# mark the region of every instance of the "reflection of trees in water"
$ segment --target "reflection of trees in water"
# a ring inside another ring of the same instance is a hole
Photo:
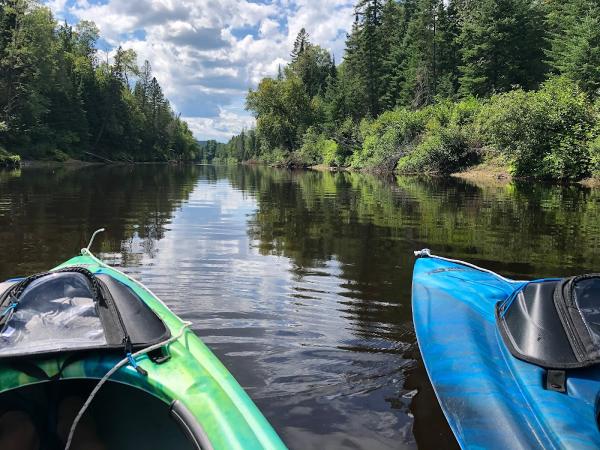
[[[151,255],[155,252],[155,243],[164,236],[165,226],[170,222],[173,211],[187,199],[200,175],[200,169],[195,166],[150,166],[135,166],[35,169],[23,170],[20,177],[4,177],[0,179],[0,253],[10,252],[10,258],[0,258],[0,275],[7,276],[17,273],[23,274],[46,269],[74,255],[84,245],[94,229],[105,227],[108,231],[98,242],[96,250],[109,253],[119,252],[130,262],[132,245]],[[132,244],[139,240],[141,244]]]
[[[411,263],[410,250],[428,246],[441,253],[479,261],[509,272],[534,275],[573,270],[590,270],[600,263],[598,236],[600,232],[600,191],[576,186],[565,187],[526,183],[481,187],[456,179],[434,179],[400,178],[391,183],[368,175],[349,173],[292,173],[252,167],[251,174],[244,175],[253,182],[246,187],[257,192],[258,211],[250,223],[249,233],[262,253],[290,256],[299,266],[316,266],[333,257],[346,264],[344,270],[357,276],[354,280],[378,278],[367,268],[371,263],[388,264],[387,275],[390,268]],[[269,188],[259,188],[267,183]]]

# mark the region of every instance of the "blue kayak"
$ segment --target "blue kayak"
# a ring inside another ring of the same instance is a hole
[[[418,253],[413,275],[412,298],[413,319],[418,342],[427,372],[448,422],[462,448],[513,449],[600,448],[598,420],[600,397],[600,319],[600,275],[590,275],[561,279],[538,280],[530,282],[509,280],[489,271],[461,262],[433,256],[425,251]]]

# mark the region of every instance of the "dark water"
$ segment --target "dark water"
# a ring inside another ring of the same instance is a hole
[[[482,188],[459,180],[423,180],[408,178],[386,181],[363,175],[281,171],[259,167],[163,166],[95,167],[76,169],[31,169],[18,172],[0,172],[0,279],[45,270],[74,255],[97,227],[109,229],[95,244],[96,254],[145,282],[183,318],[194,322],[194,329],[216,353],[253,398],[289,446],[296,449],[353,448],[452,448],[456,445],[440,411],[421,363],[411,321],[410,292],[413,250],[428,247],[438,253],[483,264],[510,276],[527,277],[570,274],[600,269],[600,192],[579,187],[560,188],[529,184]]]

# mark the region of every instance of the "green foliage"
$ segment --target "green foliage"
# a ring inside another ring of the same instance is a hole
[[[364,143],[361,149],[354,154],[352,161],[353,167],[390,171],[396,168],[399,172],[412,173],[432,172],[446,174],[463,169],[477,162],[479,158],[476,141],[472,138],[472,122],[481,107],[474,98],[456,104],[446,102],[415,111],[399,109],[381,115],[377,120],[363,123],[361,127]]]
[[[188,127],[171,109],[151,71],[148,63],[141,69],[136,66],[137,56],[132,49],[117,48],[112,63],[98,61],[95,44],[99,38],[97,26],[90,22],[81,20],[75,28],[67,24],[59,25],[53,17],[49,9],[32,0],[0,0],[0,122],[4,124],[0,137],[0,143],[10,150],[28,158],[41,159],[89,158],[107,160],[172,160],[191,159],[196,156],[196,144]],[[130,87],[135,81],[133,92]]]
[[[292,53],[292,62],[287,68],[288,76],[296,76],[300,79],[308,97],[312,98],[325,91],[329,77],[335,75],[335,68],[331,56],[328,51],[310,43],[307,34],[303,28],[297,38],[296,47]]]
[[[589,142],[590,164],[591,175],[597,178],[600,178],[600,135],[594,139]]]
[[[377,119],[373,121],[365,120],[361,123],[360,128],[363,139],[363,146],[352,156],[351,163],[352,167],[379,170],[393,170],[399,158],[409,151],[414,144],[416,139],[424,129],[430,111],[424,110],[413,111],[403,108],[385,112]]]
[[[479,153],[471,145],[469,138],[461,128],[456,126],[449,127],[438,127],[428,131],[413,151],[398,161],[397,172],[402,173],[426,173],[449,174],[463,170],[479,162]]]
[[[19,167],[21,163],[21,159],[18,155],[14,155],[9,153],[4,149],[0,145],[0,168],[8,168],[10,169]]]
[[[463,21],[459,40],[462,56],[460,87],[462,94],[481,96],[487,96],[491,93],[509,91],[515,86],[520,86],[525,89],[535,88],[544,78],[545,68],[543,63],[544,47],[543,12],[538,3],[530,0],[482,0],[471,3],[463,12]]]
[[[577,82],[583,90],[592,95],[598,95],[600,88],[600,4],[594,0],[571,0],[567,1],[549,0],[547,4],[547,27],[550,37],[550,47],[546,52],[551,66],[556,73],[564,74]]]
[[[267,149],[282,148],[289,152],[299,147],[303,135],[310,125],[313,113],[310,98],[307,94],[300,79],[296,76],[292,75],[282,80],[275,80],[268,78],[262,80],[256,90],[250,90],[246,98],[247,108],[253,112],[257,118],[257,133]]]
[[[311,127],[307,131],[304,136],[302,145],[297,152],[298,159],[305,165],[310,166],[323,163],[323,156],[320,147],[322,136],[315,128]]]
[[[343,165],[344,161],[343,155],[337,143],[333,139],[328,139],[325,135],[320,133],[314,128],[310,128],[304,136],[303,144],[296,154],[299,165],[314,166],[312,165],[325,164],[331,166],[339,166]]]
[[[334,140],[338,146],[338,156],[341,166],[345,166],[348,165],[349,161],[353,154],[361,149],[363,143],[362,136],[359,129],[350,117],[348,117],[334,130],[333,134]]]
[[[513,173],[518,176],[529,176],[558,179],[580,179],[590,173],[590,155],[586,141],[592,128],[593,116],[591,106],[583,92],[571,81],[566,78],[555,78],[546,82],[538,92],[526,92],[519,89],[503,95],[495,96],[485,105],[478,120],[478,125],[482,139],[497,150],[506,154],[511,160]]]

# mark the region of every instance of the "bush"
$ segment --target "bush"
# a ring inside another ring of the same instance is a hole
[[[319,148],[319,143],[321,136],[316,130],[316,129],[312,127],[308,129],[303,138],[303,142],[301,148],[297,152],[297,159],[307,166],[317,165],[323,163],[323,158]]]
[[[287,159],[290,153],[280,148],[276,148],[274,149],[266,150],[259,156],[259,161],[269,164],[275,164],[284,163]]]
[[[363,143],[360,131],[357,125],[351,118],[347,118],[333,133],[334,139],[338,146],[337,156],[339,160],[339,165],[344,166],[348,165],[353,154],[361,148]]]
[[[426,108],[415,112],[402,108],[386,112],[373,121],[365,120],[361,122],[360,129],[363,140],[363,146],[352,156],[351,165],[356,168],[364,168],[378,170],[390,171],[394,169],[399,158],[412,149],[415,140],[424,129],[430,111]]]
[[[0,146],[0,168],[18,168],[21,164],[21,160],[20,156],[11,154],[9,153]]]
[[[309,166],[323,164],[334,166],[341,166],[344,162],[343,156],[339,150],[338,144],[333,140],[328,138],[323,134],[318,133],[314,128],[310,128],[304,136],[302,146],[294,156],[294,159],[297,160],[295,165],[304,165]]]
[[[401,173],[427,173],[448,174],[460,171],[480,161],[479,154],[472,146],[468,138],[460,127],[454,125],[430,130],[412,152],[398,161],[397,171]]]
[[[323,159],[323,163],[327,165],[332,166],[339,167],[343,165],[344,161],[343,156],[339,150],[339,146],[334,140],[328,139],[323,139],[320,143],[320,149]]]
[[[511,162],[511,170],[515,176],[529,176],[544,178],[577,180],[589,175],[591,168],[591,160],[587,140],[591,130],[593,116],[590,105],[584,93],[571,81],[563,77],[548,80],[538,92],[526,92],[520,89],[505,94],[495,95],[484,106],[477,120],[478,133],[482,140],[500,152],[506,154]]]

